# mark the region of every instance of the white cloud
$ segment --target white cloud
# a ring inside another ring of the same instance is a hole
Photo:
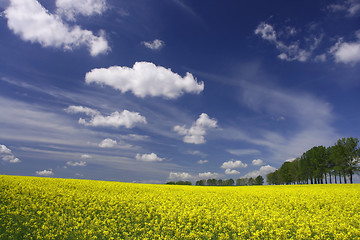
[[[88,159],[92,158],[92,156],[88,154],[82,154],[80,158],[84,159]]]
[[[262,38],[266,40],[276,42],[277,38],[276,32],[272,26],[266,23],[263,22],[258,25],[258,26],[255,30],[255,34],[260,35],[261,35]]]
[[[240,174],[240,172],[236,170],[232,169],[234,170],[228,169],[226,169],[225,172],[225,174],[229,175]]]
[[[123,110],[122,112],[115,111],[108,116],[103,116],[96,110],[90,108],[79,106],[70,106],[64,110],[70,113],[84,113],[89,116],[91,116],[91,119],[87,121],[86,119],[80,118],[78,122],[86,126],[91,126],[98,127],[96,126],[114,127],[119,128],[117,127],[123,126],[127,128],[132,128],[139,123],[147,124],[146,118],[138,113],[136,112],[131,112],[127,110]]]
[[[241,168],[246,168],[248,165],[246,163],[242,163],[242,161],[238,160],[229,160],[231,161],[224,162],[221,167],[222,168],[226,169]]]
[[[270,42],[275,45],[277,49],[281,52],[278,56],[281,60],[306,62],[311,56],[313,51],[317,48],[320,43],[322,39],[322,35],[318,36],[319,37],[314,36],[306,39],[306,48],[304,49],[299,47],[299,41],[296,41],[289,44],[285,44],[284,42],[279,40],[276,32],[273,27],[269,24],[262,22],[257,27],[254,32],[256,35],[260,35],[261,38]],[[292,34],[296,33],[296,29],[291,27],[288,34]]]
[[[265,165],[267,166],[263,166],[259,168],[261,169],[247,173],[244,177],[247,178],[252,177],[254,178],[260,175],[264,177],[265,176],[269,173],[273,172],[277,169],[269,165]]]
[[[317,55],[314,59],[315,62],[324,62],[328,59],[327,58],[326,54],[319,54],[321,55]]]
[[[200,151],[196,150],[192,151],[190,150],[186,152],[189,154],[194,155],[195,155],[203,157],[206,157],[208,155]]]
[[[75,0],[77,1],[71,0],[56,0],[57,12],[57,14],[64,16],[67,20],[74,21],[76,15],[90,16],[96,14],[100,15],[101,14],[107,9],[105,0]]]
[[[256,166],[260,166],[263,165],[263,161],[260,159],[256,159],[252,161],[252,165]]]
[[[84,113],[89,116],[94,116],[100,114],[99,111],[86,107],[80,106],[70,106],[64,110],[69,113]]]
[[[183,139],[183,141],[187,143],[202,144],[206,142],[204,135],[206,135],[206,131],[207,129],[216,128],[217,126],[217,121],[214,119],[210,119],[208,115],[206,113],[202,113],[196,121],[192,124],[191,128],[188,129],[184,126],[177,125],[172,129],[180,135],[185,135]]]
[[[13,155],[11,150],[4,145],[1,145],[0,143],[0,157],[1,157],[3,161],[11,163],[20,163],[21,161]]]
[[[127,110],[125,110],[121,112],[116,111],[112,113],[108,116],[96,115],[92,117],[90,121],[85,121],[87,120],[80,118],[78,123],[88,126],[103,126],[118,127],[123,126],[127,128],[133,128],[137,123],[141,123],[146,124],[146,118],[138,113],[136,112],[131,112]]]
[[[37,0],[10,0],[10,6],[4,11],[5,16],[8,20],[8,26],[15,34],[20,36],[22,40],[39,43],[44,47],[49,47],[62,48],[65,50],[71,50],[83,45],[87,46],[92,56],[96,56],[99,54],[108,52],[110,49],[106,40],[102,34],[99,36],[95,36],[92,31],[80,29],[82,28],[76,25],[71,27],[62,22],[62,20],[56,15],[50,14]]]
[[[185,180],[194,181],[200,179],[216,179],[220,177],[220,175],[219,174],[214,172],[215,173],[210,172],[198,173],[197,175],[193,175],[189,173],[185,172],[170,172],[169,175],[168,180]]]
[[[345,11],[349,17],[353,17],[354,16],[359,12],[360,12],[360,1],[358,0],[346,0],[348,1],[344,1],[340,4],[330,4],[328,7],[329,10],[333,12],[343,12]]]
[[[83,167],[87,166],[87,163],[85,161],[81,161],[77,162],[68,161],[67,163],[66,161],[66,165],[75,167],[80,166],[78,167]]]
[[[160,162],[164,160],[164,158],[161,158],[156,155],[158,154],[152,153],[150,154],[137,154],[136,156],[136,160],[147,162],[157,162],[161,161]]]
[[[194,178],[191,174],[184,172],[170,172],[169,175],[168,179],[171,180],[192,180]]]
[[[217,173],[205,172],[203,173],[199,173],[197,177],[201,179],[207,179],[218,178],[219,176],[219,174]]]
[[[156,39],[152,42],[142,42],[143,45],[150,49],[154,50],[158,50],[162,48],[165,44],[164,41],[157,39]]]
[[[209,163],[208,162],[208,160],[200,160],[196,163],[201,164]]]
[[[204,82],[198,83],[191,73],[186,73],[186,77],[181,77],[179,74],[172,72],[173,71],[149,62],[136,62],[132,68],[127,67],[115,66],[104,68],[92,69],[90,72],[86,73],[85,79],[87,84],[96,83],[103,85],[107,85],[119,90],[123,93],[130,91],[135,95],[142,98],[149,96],[160,96],[171,99],[177,98],[185,93],[194,93],[199,94],[204,88]]]
[[[335,59],[335,62],[340,63],[350,64],[354,64],[358,62],[360,62],[360,30],[356,32],[357,37],[357,41],[353,42],[344,42],[342,38],[340,38],[338,42],[330,49],[329,53],[333,55]]]
[[[4,145],[0,145],[0,154],[11,154],[11,150]]]
[[[227,149],[226,151],[234,155],[238,156],[247,155],[259,154],[262,153],[258,150],[254,149]]]
[[[46,176],[45,177],[54,175],[53,171],[51,170],[53,169],[49,169],[49,170],[36,171],[36,175],[42,176]]]
[[[107,138],[103,140],[99,143],[99,145],[98,146],[102,148],[112,148],[117,145],[117,141],[115,140],[109,139],[111,138]]]

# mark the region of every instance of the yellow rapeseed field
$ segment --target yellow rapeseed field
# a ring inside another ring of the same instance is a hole
[[[0,239],[343,239],[360,239],[360,185],[320,185],[274,186],[216,187],[157,185],[81,180],[9,176],[0,176]]]

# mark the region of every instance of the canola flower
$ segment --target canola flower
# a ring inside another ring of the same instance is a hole
[[[279,186],[213,187],[137,184],[99,181],[10,176],[0,175],[0,239],[360,239],[360,185],[313,185]]]

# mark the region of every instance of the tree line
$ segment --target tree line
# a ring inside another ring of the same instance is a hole
[[[349,137],[339,139],[334,145],[329,147],[319,146],[314,147],[304,153],[299,157],[292,161],[284,162],[280,168],[274,172],[267,174],[267,183],[276,185],[283,184],[314,184],[343,183],[353,183],[353,174],[359,174],[360,168],[359,164],[360,158],[360,149],[358,145],[359,141],[358,138]]]
[[[195,185],[200,186],[235,186],[233,185],[240,186],[263,185],[264,183],[264,178],[260,175],[255,178],[249,177],[251,178],[240,178],[235,181],[232,179],[223,180],[221,179],[210,179],[204,180],[206,179],[196,181]],[[193,184],[189,181],[180,181],[174,182],[176,181],[171,181],[166,183],[166,184],[175,185],[191,185]]]

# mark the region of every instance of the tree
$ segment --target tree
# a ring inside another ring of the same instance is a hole
[[[215,179],[208,179],[206,182],[208,186],[216,186],[217,184],[217,180]]]
[[[263,185],[264,183],[264,178],[260,175],[256,177],[255,180],[255,185]]]
[[[339,160],[341,163],[344,179],[345,184],[346,182],[346,176],[349,176],[351,184],[352,182],[353,184],[353,174],[358,172],[359,170],[359,157],[360,151],[358,146],[359,140],[355,138],[350,137],[345,139],[346,138],[339,139],[335,145],[338,149],[338,154]]]
[[[353,175],[360,172],[360,152],[359,141],[357,138],[349,137],[340,139],[332,146],[327,148],[323,146],[316,146],[305,152],[298,158],[291,162],[284,162],[280,168],[274,172],[267,175],[267,183],[273,184],[309,183],[309,179],[311,184],[317,184],[328,183],[328,178],[331,184],[333,176],[336,184],[338,175],[339,183],[342,183],[342,178],[345,184],[349,178],[351,184],[353,181]]]
[[[233,179],[227,179],[229,180],[225,180],[223,184],[225,186],[233,186],[235,182],[234,181]]]
[[[191,185],[193,184],[189,181],[178,181],[177,180],[176,185]]]
[[[294,168],[292,162],[284,162],[280,168],[279,170],[280,172],[280,176],[281,182],[286,184],[290,184],[294,182],[295,182],[295,173]]]
[[[206,180],[198,180],[197,182],[196,180],[196,185],[201,186],[205,186],[206,184]]]
[[[255,184],[255,179],[251,177],[248,179],[248,185],[250,185],[250,186]]]
[[[248,179],[246,178],[240,178],[236,180],[236,185],[239,186],[246,186],[248,181]]]

